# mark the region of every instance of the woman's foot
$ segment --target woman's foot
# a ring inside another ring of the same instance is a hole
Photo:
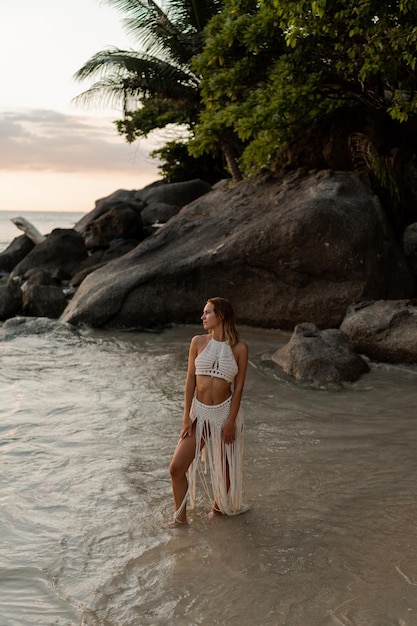
[[[214,518],[218,516],[222,516],[223,514],[217,506],[217,505],[218,504],[214,503],[210,512],[208,515],[209,520]]]
[[[163,527],[167,529],[179,527],[183,526],[187,526],[188,524],[187,520],[182,520],[175,518],[174,519],[164,524]]]

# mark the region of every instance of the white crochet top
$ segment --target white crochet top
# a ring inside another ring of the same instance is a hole
[[[195,360],[195,371],[196,375],[207,375],[212,377],[221,378],[230,383],[232,383],[238,372],[238,367],[230,345],[225,342],[221,342],[211,338],[205,347]]]

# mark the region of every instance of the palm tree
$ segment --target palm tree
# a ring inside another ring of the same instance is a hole
[[[119,133],[125,136],[128,142],[132,142],[139,136],[146,136],[151,130],[164,127],[168,124],[184,124],[191,130],[196,124],[202,106],[199,87],[201,78],[192,71],[191,64],[193,57],[202,51],[204,43],[203,30],[212,17],[220,12],[224,4],[222,0],[168,0],[158,3],[152,0],[102,0],[125,12],[127,16],[124,20],[126,30],[136,38],[141,47],[140,51],[111,48],[94,54],[74,75],[77,80],[98,79],[91,87],[76,98],[77,103],[88,104],[93,101],[122,106],[124,118],[116,122]],[[221,142],[221,147],[233,178],[238,181],[241,177],[232,141],[228,138]]]
[[[158,3],[152,0],[103,0],[124,12],[127,16],[124,20],[125,29],[135,37],[140,45],[140,51],[112,48],[96,53],[75,73],[76,80],[98,79],[91,87],[76,98],[76,103],[89,104],[94,101],[123,107],[124,120],[117,122],[119,132],[132,142],[137,136],[144,136],[155,128],[163,127],[170,123],[186,123],[190,129],[196,122],[200,107],[199,78],[191,69],[191,58],[201,51],[203,44],[203,29],[212,17],[221,10],[223,3],[219,0],[168,0]]]

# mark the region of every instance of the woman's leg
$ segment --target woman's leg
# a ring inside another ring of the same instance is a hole
[[[191,435],[182,439],[175,450],[169,469],[171,477],[175,511],[178,511],[183,503],[187,493],[188,483],[186,473],[195,456],[196,442],[196,424],[194,423]],[[181,511],[174,521],[179,523],[186,523],[186,506],[184,505]]]

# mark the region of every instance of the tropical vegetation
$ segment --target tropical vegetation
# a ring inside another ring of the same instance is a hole
[[[219,12],[222,6],[221,0],[167,0],[161,3],[150,0],[104,0],[109,4],[122,11],[125,17],[123,22],[127,32],[138,42],[138,50],[125,50],[110,48],[96,53],[76,72],[75,77],[78,81],[95,80],[91,87],[77,97],[76,101],[83,105],[102,103],[120,106],[123,111],[123,118],[115,122],[119,133],[129,142],[148,135],[152,130],[176,124],[191,132],[197,122],[201,104],[199,88],[200,78],[191,68],[191,60],[203,47],[203,31],[212,16]]]
[[[372,117],[414,126],[417,110],[417,0],[398,0],[382,3],[377,0],[318,0],[314,2],[298,0],[225,0],[223,11],[212,19],[206,30],[204,51],[193,60],[193,69],[202,76],[201,90],[204,105],[192,150],[196,154],[208,149],[217,141],[223,132],[234,132],[244,144],[241,161],[247,174],[263,166],[270,166],[278,150],[317,120],[342,107],[360,108]]]
[[[368,120],[377,120],[380,127],[386,127],[390,142],[381,149],[368,137],[368,153],[378,163],[378,156],[395,148],[412,150],[417,130],[417,0],[314,0],[254,0],[194,1],[106,0],[126,13],[125,26],[136,36],[141,47],[139,51],[106,50],[92,57],[76,74],[79,79],[101,77],[90,89],[80,96],[82,102],[91,98],[119,98],[123,104],[124,117],[116,123],[118,130],[129,141],[170,124],[185,124],[190,133],[188,151],[193,155],[216,154],[220,147],[229,156],[228,166],[236,178],[240,175],[237,163],[246,175],[265,167],[271,167],[279,151],[319,120],[340,109],[360,110]],[[176,152],[171,145],[164,158]]]

